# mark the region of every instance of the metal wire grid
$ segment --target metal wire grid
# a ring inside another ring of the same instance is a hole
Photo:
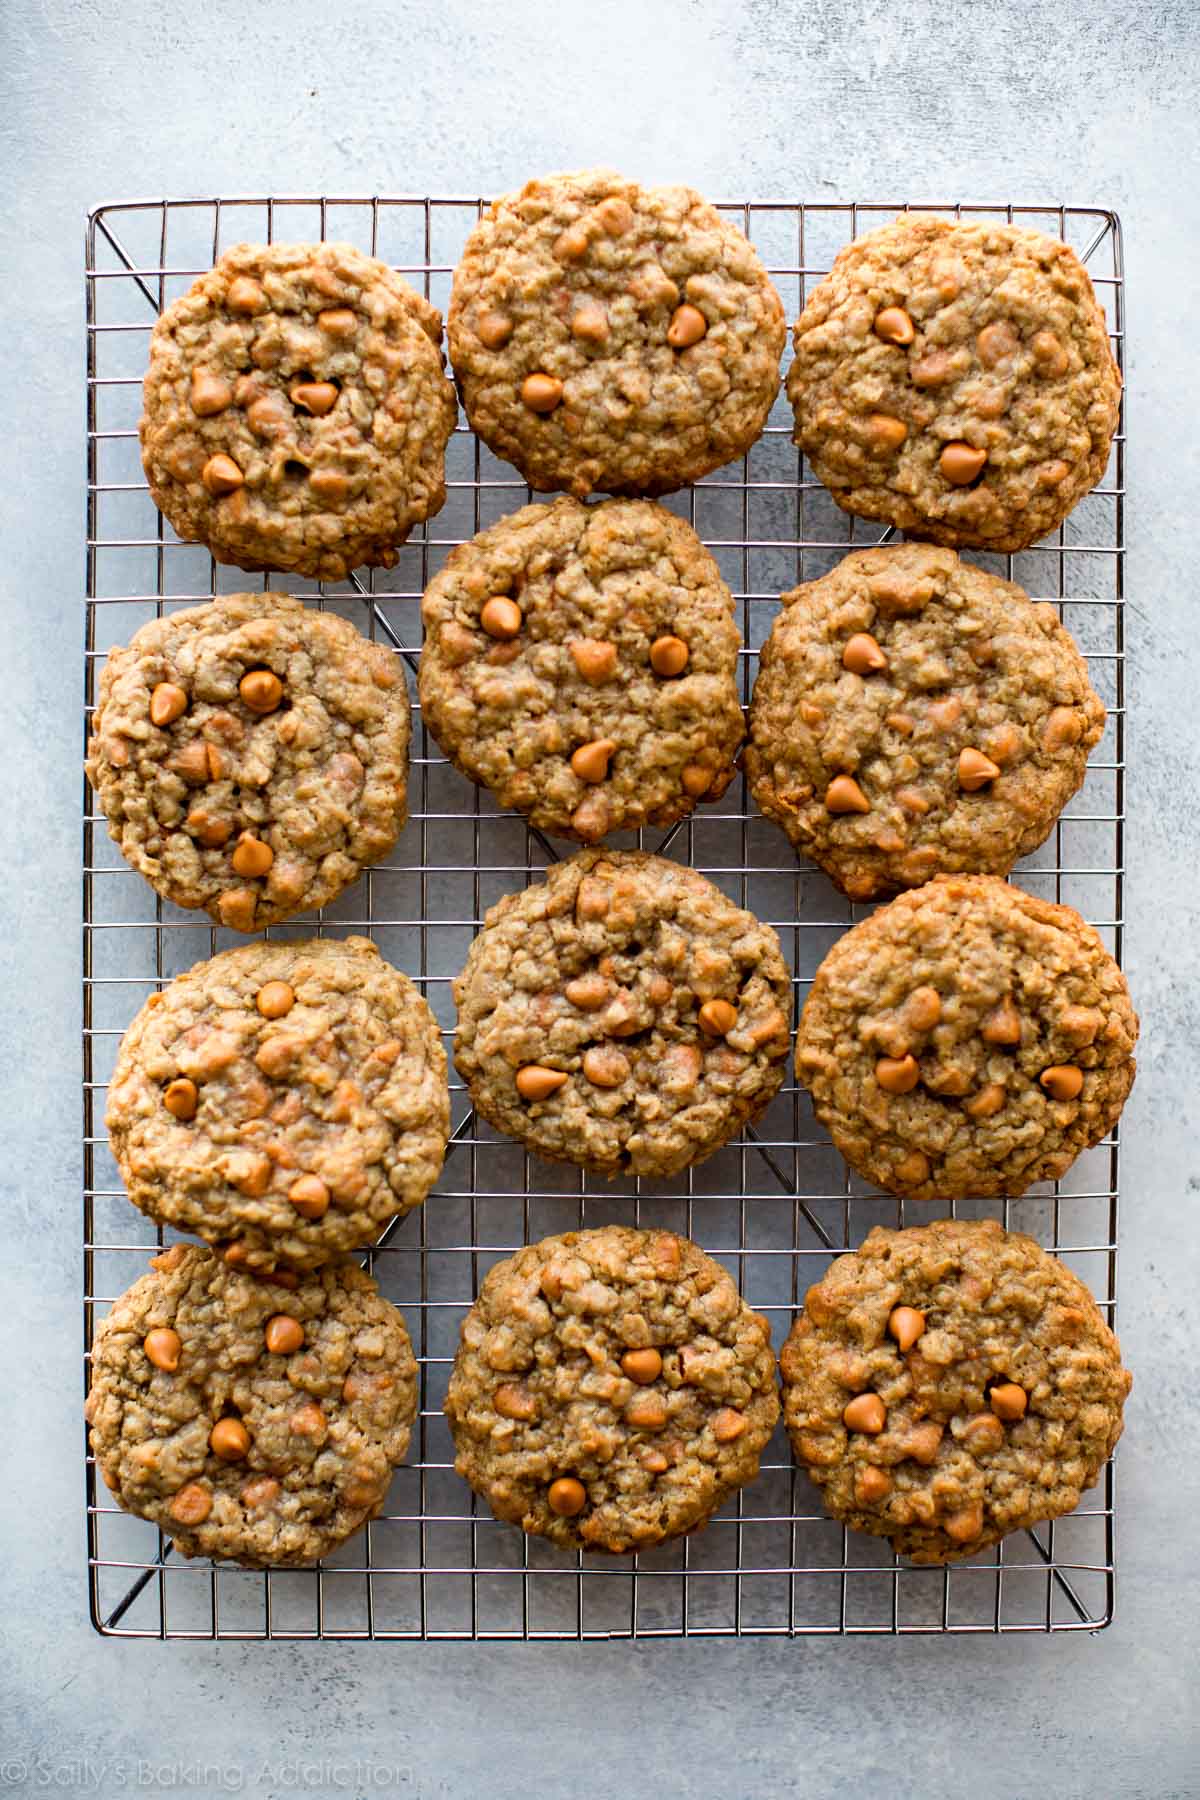
[[[884,1546],[829,1521],[778,1432],[753,1483],[698,1536],[636,1557],[568,1556],[493,1520],[456,1475],[441,1405],[460,1320],[492,1262],[544,1233],[615,1220],[683,1229],[725,1262],[781,1342],[809,1282],[874,1224],[920,1222],[932,1209],[873,1195],[847,1173],[792,1082],[747,1136],[673,1182],[601,1182],[534,1158],[475,1121],[460,1084],[453,1084],[453,1138],[439,1189],[362,1259],[406,1316],[421,1365],[421,1407],[407,1465],[396,1474],[385,1513],[317,1570],[255,1573],[181,1561],[152,1526],[119,1513],[87,1459],[88,1578],[92,1621],[103,1634],[168,1638],[478,1638],[511,1639],[1091,1630],[1110,1622],[1114,1604],[1112,1466],[1076,1513],[947,1571],[905,1567]],[[320,197],[117,202],[90,215],[86,247],[88,469],[85,705],[91,711],[99,662],[150,616],[251,582],[176,539],[149,500],[136,450],[141,380],[152,318],[234,241],[345,238],[388,261],[444,309],[453,265],[483,200]],[[365,932],[418,982],[449,1038],[454,1023],[449,984],[488,905],[534,878],[560,851],[450,770],[417,720],[409,825],[395,853],[325,911],[276,930],[275,936]],[[125,1201],[103,1132],[104,1090],[121,1033],[149,991],[238,938],[159,901],[115,852],[85,790],[83,851],[84,1323],[88,1349],[95,1320],[139,1273],[162,1238]],[[1056,604],[1085,651],[1110,721],[1083,788],[1043,849],[1015,877],[1032,891],[1077,905],[1121,956],[1124,784],[1124,428],[1104,481],[1055,535],[1024,555],[975,559]],[[830,568],[847,550],[891,535],[841,514],[790,446],[790,415],[782,401],[748,457],[665,502],[693,524],[715,555],[741,609],[744,698],[781,591]],[[669,831],[624,838],[697,867],[777,928],[794,971],[797,1006],[825,949],[865,910],[845,902],[749,805],[741,783],[719,804]],[[514,470],[489,455],[461,420],[448,452],[448,503],[388,573],[359,574],[339,586],[285,582],[397,650],[411,683],[420,651],[419,595],[450,548],[530,497]],[[1057,1183],[1018,1200],[957,1207],[1032,1232],[1086,1278],[1111,1318],[1116,1280],[1118,1149],[1115,1133]],[[841,244],[906,206],[762,201],[722,206],[757,245],[793,317]],[[1123,362],[1123,278],[1119,219],[1104,208],[946,205],[920,209],[1025,222],[1068,239],[1089,265]]]

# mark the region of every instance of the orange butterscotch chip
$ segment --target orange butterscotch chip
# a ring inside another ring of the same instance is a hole
[[[730,1002],[722,999],[712,999],[704,1003],[699,1009],[698,1021],[703,1032],[711,1036],[724,1037],[736,1027],[738,1015],[737,1010]]]
[[[587,1502],[586,1490],[581,1482],[572,1477],[561,1477],[551,1483],[547,1493],[547,1502],[552,1512],[561,1517],[575,1517],[582,1511]]]
[[[947,443],[939,458],[939,468],[945,479],[953,485],[966,486],[975,480],[983,469],[988,459],[986,450],[979,449],[963,441]]]
[[[149,1361],[163,1372],[174,1373],[178,1368],[182,1350],[180,1335],[171,1327],[160,1327],[151,1330],[143,1340],[143,1349]]]
[[[187,693],[175,683],[159,682],[151,693],[149,708],[151,722],[157,727],[162,728],[172,723],[186,711],[188,703]]]
[[[198,1482],[191,1482],[182,1487],[174,1496],[168,1509],[171,1517],[179,1524],[190,1527],[203,1523],[211,1512],[213,1502],[211,1492]]]
[[[707,333],[708,325],[703,313],[695,306],[685,303],[676,308],[667,331],[667,342],[673,349],[686,349],[701,341]]]
[[[522,402],[535,413],[543,414],[553,412],[561,403],[563,392],[563,381],[542,372],[535,372],[525,378],[520,389]]]
[[[537,1415],[537,1403],[532,1393],[522,1385],[514,1383],[505,1383],[496,1388],[494,1396],[495,1409],[500,1416],[514,1421],[523,1422],[531,1421]]]
[[[1084,1078],[1082,1070],[1072,1065],[1055,1065],[1044,1070],[1039,1077],[1039,1083],[1051,1098],[1058,1101],[1067,1102],[1075,1100],[1083,1090]]]
[[[515,1085],[522,1098],[531,1101],[544,1100],[566,1084],[568,1077],[566,1073],[537,1065],[526,1065],[516,1074]]]
[[[873,1464],[867,1464],[855,1476],[855,1498],[859,1505],[868,1505],[877,1503],[891,1492],[893,1484],[891,1476],[883,1469]]]
[[[919,1064],[910,1053],[900,1058],[879,1058],[875,1066],[875,1078],[880,1088],[889,1093],[900,1095],[910,1092],[916,1087],[920,1078]]]
[[[826,790],[824,803],[827,811],[833,814],[857,813],[864,814],[872,810],[870,801],[858,783],[851,776],[843,774],[833,778]]]
[[[849,637],[842,651],[842,665],[851,672],[863,676],[881,671],[888,666],[888,659],[875,637],[871,633],[859,632]]]
[[[966,792],[975,792],[996,779],[1001,773],[999,766],[991,759],[973,747],[966,747],[961,751],[957,766],[958,783]]]
[[[883,341],[895,346],[906,346],[912,343],[915,337],[915,328],[912,318],[904,308],[897,306],[884,307],[875,317],[873,327],[875,334]]]
[[[617,650],[615,644],[607,640],[583,638],[571,641],[569,648],[580,676],[590,685],[599,685],[608,680],[615,671],[617,660]]]
[[[239,693],[245,705],[256,714],[265,715],[277,709],[283,699],[283,684],[272,671],[265,669],[255,669],[245,674],[239,683]]]
[[[196,1083],[187,1078],[181,1077],[170,1082],[164,1091],[163,1102],[166,1110],[182,1122],[190,1121],[195,1115],[198,1105],[198,1089]]]
[[[241,1490],[242,1503],[249,1511],[270,1505],[277,1499],[281,1491],[281,1483],[271,1476],[259,1476],[245,1483]]]
[[[259,878],[268,873],[274,862],[274,853],[270,846],[249,832],[242,832],[231,856],[231,864],[236,873],[245,878]]]
[[[893,1309],[888,1320],[888,1331],[897,1343],[901,1353],[906,1353],[923,1333],[926,1327],[926,1317],[920,1310],[901,1304]]]
[[[876,1393],[866,1393],[856,1396],[843,1410],[842,1419],[848,1430],[877,1435],[883,1431],[887,1421],[887,1413],[883,1402]]]
[[[295,992],[289,983],[281,980],[273,980],[266,983],[256,994],[256,1007],[261,1016],[269,1020],[273,1020],[285,1016],[295,1004]]]
[[[244,485],[244,475],[237,463],[225,453],[218,453],[207,460],[201,473],[201,479],[204,486],[214,498],[219,498],[237,491]]]
[[[627,1377],[640,1385],[649,1385],[657,1379],[663,1369],[662,1357],[659,1351],[651,1347],[646,1347],[625,1352],[620,1359],[622,1371]]]
[[[233,1462],[244,1460],[251,1446],[250,1433],[240,1419],[230,1417],[220,1419],[214,1424],[209,1439],[210,1450],[222,1461]]]
[[[264,1333],[265,1347],[270,1354],[289,1355],[301,1348],[304,1342],[304,1329],[299,1320],[288,1314],[275,1314],[267,1322]]]
[[[717,1442],[723,1444],[735,1441],[742,1435],[747,1428],[748,1422],[744,1414],[734,1408],[726,1407],[719,1410],[713,1420],[713,1433]]]
[[[523,615],[518,604],[507,596],[494,595],[485,602],[480,613],[480,623],[485,633],[494,639],[504,641],[515,639],[522,629]]]
[[[309,1173],[300,1177],[289,1189],[289,1200],[298,1213],[306,1219],[315,1220],[323,1217],[329,1206],[330,1194],[327,1184],[314,1174]]]

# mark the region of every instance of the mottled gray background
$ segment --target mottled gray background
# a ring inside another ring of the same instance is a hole
[[[1198,26],[1195,0],[1068,0],[1065,5],[933,0],[445,1],[434,7],[349,0],[209,0],[184,8],[140,0],[5,0],[0,9],[2,429],[4,894],[0,1313],[5,1333],[1,1786],[84,1785],[92,1764],[153,1762],[220,1758],[262,1795],[297,1791],[298,1774],[258,1780],[268,1754],[347,1761],[364,1754],[410,1774],[397,1791],[422,1795],[755,1794],[1196,1795],[1198,1406],[1194,1338],[1200,1169],[1191,1121],[1198,1078],[1195,598],[1187,543],[1197,495]],[[1099,201],[1121,211],[1126,231],[1130,398],[1129,970],[1144,1019],[1140,1080],[1127,1114],[1120,1331],[1137,1378],[1121,1457],[1118,1622],[1096,1637],[555,1647],[130,1645],[98,1639],[86,1621],[79,1456],[78,721],[83,459],[81,243],[85,210],[101,197],[257,190],[495,191],[546,169],[601,161],[725,194]]]

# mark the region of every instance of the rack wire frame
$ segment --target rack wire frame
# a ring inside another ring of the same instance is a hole
[[[168,1639],[552,1639],[1089,1631],[1110,1623],[1114,1607],[1114,1483],[1111,1463],[1076,1512],[947,1570],[909,1568],[884,1545],[829,1521],[778,1431],[758,1477],[700,1534],[633,1558],[568,1555],[494,1521],[457,1475],[441,1405],[460,1320],[493,1262],[544,1233],[614,1220],[683,1229],[724,1262],[782,1341],[808,1284],[873,1225],[922,1222],[932,1209],[873,1194],[848,1173],[814,1120],[805,1093],[789,1080],[767,1114],[736,1143],[677,1180],[604,1182],[536,1159],[476,1122],[460,1083],[452,1083],[453,1135],[442,1180],[421,1210],[393,1226],[362,1260],[406,1315],[421,1367],[420,1414],[382,1515],[316,1570],[255,1572],[181,1560],[154,1527],[119,1512],[86,1455],[87,1575],[92,1623],[103,1635]],[[149,498],[136,448],[141,378],[153,319],[234,241],[345,238],[390,263],[444,310],[454,263],[485,199],[323,195],[120,201],[95,208],[86,229],[87,522],[84,705],[89,716],[103,656],[152,616],[256,581],[177,541]],[[488,904],[536,877],[562,851],[450,770],[415,715],[410,824],[395,852],[331,906],[269,935],[366,933],[419,984],[449,1039],[454,1021],[449,986]],[[238,938],[158,900],[113,848],[85,785],[83,808],[83,1235],[85,1369],[95,1323],[164,1239],[125,1201],[103,1131],[104,1091],[121,1033],[150,991]],[[1123,931],[1125,720],[1124,617],[1125,415],[1104,481],[1058,531],[1026,554],[973,559],[1055,603],[1084,650],[1110,720],[1083,787],[1044,846],[1013,877],[1032,891],[1077,905],[1120,959]],[[847,551],[893,535],[839,511],[790,445],[790,414],[782,398],[749,455],[666,501],[705,538],[734,593],[744,632],[741,677],[745,699],[781,591],[827,570]],[[841,244],[906,209],[1029,224],[1067,239],[1090,268],[1122,367],[1125,329],[1121,221],[1104,206],[758,200],[718,203],[755,243],[793,317]],[[753,810],[739,781],[719,804],[671,830],[621,838],[694,865],[776,927],[794,972],[797,1008],[825,949],[867,909],[847,902]],[[449,446],[447,506],[408,542],[394,571],[359,571],[345,584],[285,583],[396,650],[412,688],[420,648],[420,593],[452,547],[533,496],[513,470],[490,455],[461,420]],[[962,1203],[950,1210],[1030,1231],[1086,1278],[1110,1320],[1116,1300],[1119,1149],[1116,1131],[1061,1180],[1013,1201]]]

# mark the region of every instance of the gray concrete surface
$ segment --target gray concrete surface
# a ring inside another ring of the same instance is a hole
[[[942,5],[938,0],[571,0],[364,4],[362,0],[212,0],[184,9],[142,0],[9,0],[0,10],[0,253],[3,600],[3,856],[0,1317],[5,1335],[0,1787],[138,1790],[140,1760],[163,1766],[139,1791],[221,1791],[194,1766],[214,1760],[256,1794],[395,1791],[415,1795],[769,1795],[1180,1796],[1200,1793],[1195,1726],[1198,1635],[1195,1323],[1200,1165],[1192,1121],[1200,1072],[1195,603],[1189,543],[1199,477],[1196,322],[1200,16],[1193,0]],[[1126,225],[1131,406],[1129,970],[1145,1021],[1140,1080],[1128,1112],[1120,1330],[1137,1379],[1121,1450],[1118,1622],[1096,1637],[567,1647],[126,1645],[96,1638],[87,1622],[82,1560],[78,1331],[78,656],[82,570],[81,244],[85,209],[99,197],[240,190],[481,191],[596,159],[723,193],[1093,199],[1119,208]],[[317,1767],[263,1769],[291,1755]]]

